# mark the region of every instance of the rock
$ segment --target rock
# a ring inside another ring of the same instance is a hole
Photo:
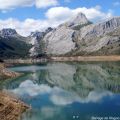
[[[13,36],[17,34],[17,33],[15,29],[7,28],[9,29],[2,29],[0,32],[0,36],[4,37]]]
[[[59,26],[59,27],[49,33],[45,36],[43,40],[46,44],[46,53],[49,54],[58,55],[65,54],[69,52],[73,49],[75,48],[75,44],[72,40],[72,35],[74,34],[74,30],[67,28],[69,27],[63,26]]]
[[[85,24],[89,23],[89,21],[84,14],[80,12],[81,13],[76,14],[78,15],[74,17],[70,20],[64,24],[65,26],[70,27],[71,27],[71,28],[76,26],[79,25]]]
[[[31,48],[29,52],[30,52],[30,56],[32,57],[37,56],[40,54],[42,54],[42,45],[43,47],[42,43],[43,44],[42,40],[46,34],[53,30],[50,26],[49,28],[48,28],[43,32],[38,31],[32,32],[30,36],[29,37],[29,44],[32,44],[33,47]]]
[[[89,23],[89,22],[86,17],[83,13],[79,13],[78,15],[71,20],[63,24],[62,24],[55,29],[49,33],[44,37],[43,41],[45,41],[46,45],[46,53],[52,55],[50,54],[55,55],[63,55],[67,53],[73,51],[71,50],[75,50],[76,46],[75,47],[76,43],[74,42],[74,38],[75,30],[73,29],[72,28],[78,25],[83,25]]]
[[[89,25],[80,29],[80,31],[77,31],[75,35],[75,38],[74,38],[77,43],[78,49],[77,48],[78,52],[76,52],[82,54],[80,53],[84,52],[84,54],[91,54],[93,53],[94,55],[96,51],[98,53],[99,49],[101,51],[102,48],[106,48],[107,51],[103,51],[99,54],[103,55],[108,53],[107,52],[110,54],[115,54],[119,53],[120,55],[120,46],[118,46],[120,43],[120,38],[119,40],[120,34],[119,36],[120,32],[120,17],[116,17],[114,18],[113,18],[109,20],[102,23],[95,24],[93,25]],[[109,35],[115,33],[116,30],[119,32],[115,35],[117,36],[111,35]],[[112,52],[108,52],[113,48],[115,49]],[[116,47],[118,52],[114,53],[115,50],[116,52]],[[111,48],[107,48],[110,46],[111,46]]]
[[[88,20],[87,19],[84,14],[80,13],[74,18],[74,19],[63,24],[59,26],[55,29],[46,35],[43,40],[45,41],[46,45],[46,52],[47,54],[55,56],[56,55],[71,55],[69,56],[76,55],[92,55],[90,54],[96,55],[96,54],[100,55],[104,54],[102,55],[120,54],[120,17],[114,17],[104,22],[93,24]],[[79,29],[74,29],[75,27],[79,27]],[[117,30],[117,34],[115,36],[114,34]]]
[[[117,28],[120,27],[120,17],[114,17],[104,22],[99,23],[90,25],[86,27],[81,28],[81,38],[93,37],[100,36],[113,31]]]
[[[1,30],[0,35],[0,57],[3,58],[14,58],[33,57],[31,58],[37,57],[37,58],[45,56],[60,56],[60,55],[64,56],[68,55],[69,56],[90,55],[119,55],[120,53],[120,17],[114,17],[107,20],[103,22],[93,24],[93,23],[89,21],[83,13],[79,13],[78,15],[74,17],[70,20],[60,25],[56,28],[55,29],[49,28],[42,32],[38,31],[32,32],[30,36],[26,37],[21,36],[13,29],[5,29]]]
[[[46,34],[52,31],[54,29],[50,27],[49,27],[45,30],[45,34]]]
[[[40,40],[44,37],[45,33],[43,32],[35,31],[34,33],[33,31],[29,37],[29,41],[30,39],[29,44],[32,44],[33,47],[31,48],[29,52],[30,52],[30,56],[37,56],[38,54],[39,48],[39,44]]]

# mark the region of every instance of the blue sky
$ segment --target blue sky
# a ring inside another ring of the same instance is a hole
[[[72,17],[79,12],[83,12],[87,16],[89,20],[93,21],[97,21],[99,20],[108,18],[114,16],[120,16],[120,0],[0,0],[0,29],[8,27],[14,28],[21,34],[27,35],[31,32],[37,30],[43,30],[49,26],[54,27],[68,20],[68,18]]]

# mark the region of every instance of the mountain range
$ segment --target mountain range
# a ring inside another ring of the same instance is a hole
[[[6,59],[9,58],[25,58],[32,57],[53,56],[75,56],[96,55],[120,55],[120,17],[113,17],[105,21],[97,23],[93,23],[87,19],[87,18],[83,13],[79,13],[79,14],[70,20],[62,24],[55,28],[50,28],[50,27],[44,31],[43,32],[39,31],[32,32],[28,37],[24,37],[20,35],[13,29],[8,28],[0,30],[0,58]]]

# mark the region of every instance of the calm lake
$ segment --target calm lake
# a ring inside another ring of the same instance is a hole
[[[86,63],[82,62],[78,63],[73,62],[69,63],[64,63],[49,63],[37,65],[33,65],[15,66],[8,69],[10,69],[19,72],[25,73],[24,76],[14,79],[0,83],[0,89],[4,89],[15,94],[18,97],[27,104],[32,106],[32,110],[28,111],[22,115],[21,120],[99,120],[94,117],[120,117],[120,62],[96,62]]]

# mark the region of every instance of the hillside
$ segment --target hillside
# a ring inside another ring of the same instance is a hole
[[[0,31],[0,58],[6,59],[11,58],[16,58],[14,59],[23,58],[36,58],[48,56],[93,56],[116,55],[120,55],[120,17],[114,17],[102,22],[97,23],[93,23],[87,19],[87,18],[83,13],[79,13],[76,17],[64,23],[53,29],[54,28],[49,28],[44,31],[37,31],[33,32],[27,37],[20,36],[14,29],[4,29]]]
[[[73,22],[70,21],[70,24],[68,20],[68,22],[59,26],[54,30],[49,33],[44,37],[44,41],[46,42],[46,53],[50,55],[57,56],[72,56],[91,55],[120,55],[120,17],[114,17],[109,19],[104,22],[92,24],[89,20],[87,22],[86,19],[87,19],[86,16],[81,13],[77,17],[73,19]],[[85,19],[85,23],[83,23],[84,20],[82,19]],[[79,21],[79,25],[77,22],[74,21]],[[81,25],[80,23],[81,20]]]
[[[31,47],[32,46],[26,43],[27,39],[19,35],[15,32],[15,34],[11,34],[11,32],[10,33],[9,35],[8,31],[11,31],[11,30],[12,29],[7,29],[3,29],[4,32],[0,32],[0,58],[5,58],[3,59],[10,58],[24,58],[29,56],[29,50]],[[6,30],[6,34],[5,31],[5,30]]]

